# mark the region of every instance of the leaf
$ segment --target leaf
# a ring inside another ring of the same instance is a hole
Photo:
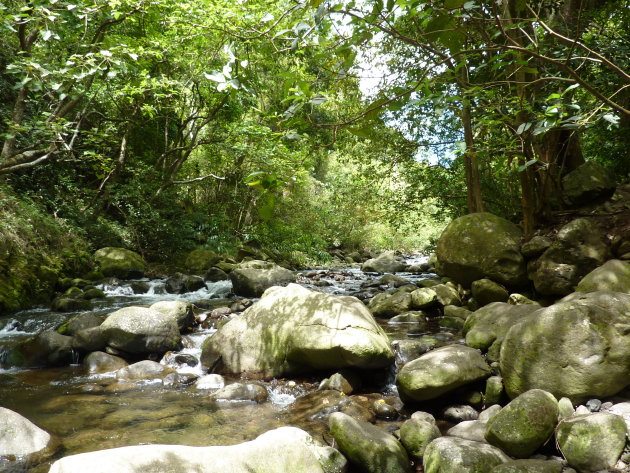
[[[246,68],[247,68],[247,67],[249,63],[249,61],[247,60],[244,60],[240,61],[240,63],[241,67]]]
[[[529,167],[537,163],[538,161],[539,160],[535,158],[528,161],[524,164],[518,167],[518,172],[522,172],[526,170]]]
[[[347,127],[347,130],[354,135],[359,137],[368,139],[371,138],[372,134],[370,129],[366,127]]]
[[[52,31],[48,30],[44,30],[42,33],[42,37],[44,41],[48,41],[52,36],[53,35]]]
[[[317,95],[312,98],[311,98],[309,102],[312,104],[317,105],[321,105],[324,103],[328,100],[327,97],[326,97],[322,95]]]
[[[527,122],[520,124],[516,132],[517,135],[520,135],[531,128],[532,124],[533,123]]]
[[[101,50],[100,53],[103,56],[107,57],[111,57],[113,56],[111,52],[107,50]]]
[[[212,81],[220,83],[226,82],[226,78],[225,77],[222,73],[218,72],[215,72],[211,74],[204,73],[205,78]]]
[[[618,125],[620,120],[619,117],[611,113],[608,113],[602,116],[602,118],[606,121],[616,126]]]
[[[574,89],[580,86],[580,84],[579,83],[575,83],[565,89],[562,93],[562,95],[564,95]]]
[[[263,22],[269,22],[275,20],[275,16],[273,14],[269,13],[266,14],[266,15],[262,17],[260,21]]]
[[[324,1],[325,0],[309,0],[309,4],[311,7],[316,8],[320,6]]]

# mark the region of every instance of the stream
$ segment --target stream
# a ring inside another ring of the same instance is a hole
[[[316,413],[328,402],[315,392],[322,379],[331,373],[288,379],[276,379],[263,383],[269,394],[269,401],[259,404],[241,401],[215,401],[209,398],[209,391],[196,389],[193,385],[164,385],[159,379],[122,384],[112,374],[88,375],[79,363],[57,368],[19,369],[2,365],[2,353],[13,345],[38,332],[55,328],[75,314],[52,312],[46,308],[36,308],[0,318],[0,406],[16,411],[61,440],[63,447],[50,462],[29,469],[33,473],[46,472],[51,462],[60,457],[78,453],[122,446],[159,443],[198,446],[235,444],[252,439],[266,431],[284,425],[299,427],[326,442],[326,418]],[[207,288],[181,295],[169,294],[164,290],[164,280],[141,280],[150,288],[146,294],[134,294],[130,281],[100,285],[108,297],[94,302],[93,313],[106,314],[123,307],[134,305],[149,305],[162,300],[184,300],[194,304],[196,314],[234,302],[230,281],[208,283]],[[355,268],[314,270],[299,272],[298,282],[314,289],[336,295],[360,295],[365,292],[365,286],[381,276],[366,274]],[[393,431],[407,415],[397,395],[392,371],[377,377],[358,394],[350,397],[357,402],[368,407],[377,399],[383,399],[402,413],[396,419],[378,420]],[[436,338],[438,345],[457,342],[459,337],[454,330],[440,328],[437,323],[424,326],[409,324],[393,324],[377,319],[392,341],[422,337]],[[181,352],[199,358],[202,341],[216,330],[200,326],[184,337],[184,347]],[[160,362],[175,368],[178,372],[202,376],[204,372],[200,365],[174,363],[174,354],[167,354]],[[432,274],[396,273],[411,282],[436,277]],[[227,384],[239,380],[225,376]]]

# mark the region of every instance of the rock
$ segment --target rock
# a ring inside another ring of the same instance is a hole
[[[558,402],[559,416],[559,420],[567,418],[573,416],[575,412],[571,400],[563,396]]]
[[[150,286],[147,282],[141,281],[133,281],[130,286],[134,294],[144,294],[148,293],[151,287]]]
[[[455,317],[459,318],[465,321],[469,317],[472,312],[464,307],[460,307],[453,305],[446,305],[443,310],[444,316]]]
[[[567,174],[562,179],[563,196],[568,204],[574,207],[594,202],[606,200],[612,196],[616,187],[615,176],[611,171],[592,161],[588,161]]]
[[[186,257],[185,264],[187,270],[195,274],[202,274],[221,260],[221,258],[213,251],[205,249],[198,249],[190,252]]]
[[[51,304],[51,310],[58,312],[74,312],[81,311],[90,310],[92,306],[89,300],[61,296],[54,299]]]
[[[504,391],[503,380],[500,376],[492,376],[486,380],[486,387],[484,397],[484,405],[498,404],[501,400]]]
[[[454,406],[450,406],[443,410],[442,417],[446,420],[450,422],[456,423],[478,419],[479,414],[472,406],[466,405],[456,405]]]
[[[404,271],[407,266],[397,258],[394,251],[386,251],[375,258],[371,258],[364,262],[361,269],[365,272],[386,273],[392,273]]]
[[[264,291],[270,287],[288,283],[295,282],[296,278],[294,273],[273,263],[257,260],[239,263],[229,274],[232,282],[234,293],[241,296],[248,297],[261,297]]]
[[[338,473],[345,470],[345,459],[338,451],[329,447],[319,446],[308,433],[294,427],[283,427],[266,432],[252,441],[230,446],[193,447],[176,445],[141,445],[91,452],[65,457],[55,462],[48,473],[136,473],[141,472],[202,473]]]
[[[377,317],[392,317],[396,315],[401,314],[410,310],[412,301],[412,295],[406,292],[400,291],[393,294],[381,293],[371,299],[368,305],[369,310]]]
[[[427,314],[421,311],[412,311],[403,313],[389,319],[388,324],[394,325],[397,324],[426,324],[427,320]]]
[[[170,315],[151,309],[132,306],[121,309],[110,314],[101,326],[101,330],[110,347],[129,353],[137,354],[160,353],[178,349],[181,343],[181,338],[177,324],[174,318]]]
[[[381,419],[394,419],[398,417],[398,412],[395,407],[389,404],[383,399],[378,399],[373,403],[372,408],[375,414],[376,418]]]
[[[411,473],[411,466],[406,451],[398,440],[381,429],[369,423],[357,420],[345,414],[337,412],[331,415],[329,419],[330,430],[341,452],[348,458],[349,462],[367,473]]]
[[[515,460],[504,463],[493,468],[490,473],[562,473],[563,469],[563,465],[561,461],[554,460],[522,459],[518,460]]]
[[[68,289],[68,290],[64,292],[63,296],[65,296],[71,298],[80,298],[83,296],[83,292],[80,288],[76,287],[72,287]]]
[[[556,241],[547,249],[532,268],[530,275],[536,289],[541,294],[551,296],[564,296],[572,292],[582,277],[601,265],[610,258],[611,254],[604,235],[595,222],[586,218],[579,218],[562,227],[558,232]]]
[[[457,317],[449,317],[445,316],[438,319],[438,325],[444,328],[456,330],[461,330],[464,325],[464,320]]]
[[[491,369],[484,361],[479,351],[469,347],[458,345],[450,345],[432,351],[421,356],[415,360],[408,363],[401,369],[397,376],[396,383],[402,400],[421,401],[434,399],[461,386],[486,378],[490,375]]]
[[[540,307],[540,303],[536,302],[521,294],[516,293],[512,293],[509,297],[508,299],[508,303],[512,305],[518,305],[531,304],[536,305]]]
[[[234,383],[229,385],[228,385],[211,394],[212,399],[224,401],[252,401],[257,403],[261,403],[267,400],[268,396],[267,390],[262,385],[251,383]]]
[[[523,458],[529,457],[551,437],[558,419],[558,402],[550,393],[537,389],[533,389],[522,394],[513,400],[487,422],[485,438],[489,443],[499,448],[512,457]]]
[[[104,320],[103,317],[90,312],[85,312],[72,317],[59,327],[57,328],[57,332],[64,335],[71,336],[81,330],[100,326]]]
[[[602,405],[601,401],[597,399],[591,399],[586,402],[585,407],[591,412],[598,412],[600,409]]]
[[[392,346],[394,349],[397,363],[404,364],[417,358],[431,350],[437,345],[438,341],[434,338],[430,336],[424,336],[419,339],[409,340],[411,339],[401,340],[396,340],[392,342]]]
[[[441,433],[434,422],[426,421],[415,419],[409,419],[402,424],[400,428],[400,441],[410,456],[415,460],[421,460],[428,444],[435,439],[441,436]]]
[[[121,368],[116,372],[116,378],[124,380],[162,379],[176,371],[171,368],[156,362],[148,360],[144,360]]]
[[[116,371],[127,366],[127,362],[123,359],[100,351],[95,351],[86,356],[83,361],[83,365],[87,372],[91,374],[96,374],[114,371]]]
[[[411,307],[415,309],[425,309],[434,307],[454,305],[455,306],[461,306],[461,300],[457,290],[448,284],[440,284],[427,288],[422,288],[415,290],[411,293]]]
[[[339,297],[316,292],[295,284],[284,287],[274,287],[267,290],[260,301],[250,307],[238,317],[234,317],[203,343],[201,361],[205,367],[215,366],[216,370],[225,373],[245,373],[250,377],[276,377],[292,373],[353,367],[369,369],[387,367],[393,360],[393,354],[387,337],[362,302],[353,297]]]
[[[486,443],[485,437],[485,433],[487,422],[478,420],[468,420],[459,423],[447,431],[447,435],[474,441]]]
[[[208,374],[197,379],[195,383],[195,388],[199,390],[214,389],[220,389],[225,386],[225,382],[224,378],[220,375],[216,374]]]
[[[59,444],[51,435],[37,426],[21,415],[4,407],[0,407],[0,458],[13,457],[9,462],[28,463],[36,463],[42,461],[55,453]],[[26,471],[28,468],[23,469],[16,465],[17,469],[9,471]]]
[[[40,333],[33,337],[27,339],[10,350],[3,361],[10,366],[29,367],[34,367],[57,366],[70,364],[73,360],[72,337],[62,335],[53,330],[48,330]]]
[[[208,269],[204,276],[204,280],[210,282],[215,282],[227,280],[231,280],[230,279],[229,275],[224,271],[216,267]]]
[[[562,420],[556,430],[556,439],[559,449],[570,465],[580,471],[594,471],[603,470],[614,466],[623,452],[626,442],[626,425],[621,417],[608,413],[595,413],[582,416],[576,416]]]
[[[97,351],[101,351],[105,349],[107,345],[107,341],[104,336],[99,326],[78,330],[74,335],[71,342],[72,348],[80,352],[87,353]]]
[[[618,260],[609,260],[601,266],[593,270],[581,279],[576,288],[576,292],[581,292],[585,293],[599,291],[606,291],[630,293],[630,262]]]
[[[520,251],[520,242],[522,234],[517,226],[506,220],[489,213],[472,213],[454,220],[448,225],[439,238],[436,251],[437,261],[436,269],[438,274],[449,277],[466,286],[470,286],[472,282],[483,278],[487,278],[510,287],[525,284],[527,280],[524,259]]]
[[[431,414],[427,412],[421,411],[416,411],[411,415],[411,419],[416,420],[428,422],[434,424],[436,424],[436,420],[434,416]]]
[[[194,323],[194,316],[191,304],[183,301],[162,301],[154,303],[150,307],[150,309],[158,311],[172,317],[175,321],[180,331],[191,327]]]
[[[535,236],[527,242],[523,244],[521,248],[521,252],[525,258],[530,259],[536,258],[542,254],[545,250],[551,246],[552,242],[550,238],[543,236]]]
[[[87,300],[98,299],[102,299],[106,297],[106,295],[102,290],[92,287],[93,288],[86,289],[83,293],[82,297]]]
[[[497,414],[502,409],[500,405],[496,404],[493,404],[481,412],[480,412],[478,420],[485,422],[489,421],[489,420]]]
[[[103,274],[107,277],[113,276],[123,279],[134,279],[143,277],[146,268],[146,264],[141,256],[133,251],[122,248],[110,247],[106,247],[98,250],[94,253],[94,258]]]
[[[205,282],[202,277],[187,275],[181,273],[177,273],[173,276],[168,278],[165,283],[165,289],[168,293],[175,294],[182,294],[195,291],[206,288]]]
[[[341,412],[355,419],[367,422],[372,422],[376,419],[373,412],[367,405],[367,398],[358,397],[356,401],[353,397],[346,396],[341,392],[333,390],[322,390],[312,392],[298,397],[291,406],[291,411],[292,417],[288,418],[289,422],[303,422],[303,419],[309,419],[309,421],[328,422],[329,417],[336,412]]]
[[[508,300],[509,294],[507,290],[502,286],[489,279],[479,279],[481,280],[474,281],[471,286],[471,291],[472,295],[481,307],[493,302],[505,302]]]
[[[432,441],[426,448],[423,459],[424,473],[483,473],[491,471],[493,467],[509,461],[511,459],[497,448],[484,443],[453,437],[441,437]]]
[[[361,380],[356,376],[354,376],[350,373],[345,373],[345,377],[343,373],[334,373],[331,377],[326,379],[321,382],[318,388],[320,390],[335,390],[341,392],[346,395],[349,395],[361,386]]]
[[[411,293],[411,306],[415,309],[425,309],[433,307],[437,305],[437,293],[430,288],[419,288]]]
[[[502,344],[500,356],[500,368],[507,394],[512,398],[532,388],[539,388],[550,392],[557,398],[565,396],[578,403],[593,397],[602,398],[614,395],[630,383],[630,294],[599,291],[586,294],[576,293],[551,306],[532,313],[508,330]]]
[[[391,274],[386,274],[376,281],[376,284],[380,286],[385,285],[394,288],[398,288],[407,285],[411,284],[410,281],[402,277]]]

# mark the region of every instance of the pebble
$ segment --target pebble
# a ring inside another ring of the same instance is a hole
[[[596,399],[591,399],[585,403],[585,407],[591,412],[597,412],[601,409],[602,403],[600,400]]]

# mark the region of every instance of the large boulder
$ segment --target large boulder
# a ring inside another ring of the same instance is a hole
[[[176,322],[180,331],[193,325],[195,321],[191,303],[183,301],[159,301],[150,306],[150,309],[156,310],[172,317]]]
[[[564,296],[573,292],[580,279],[610,258],[611,254],[603,232],[594,221],[586,218],[579,218],[565,225],[559,230],[556,240],[529,269],[531,278],[537,291],[541,294],[549,296]]]
[[[509,295],[508,291],[504,287],[489,279],[480,279],[472,283],[471,288],[472,297],[476,300],[479,306],[484,306],[493,302],[507,302]]]
[[[524,259],[520,251],[522,233],[517,226],[506,220],[489,213],[472,213],[454,220],[448,225],[439,238],[436,251],[437,259],[436,269],[438,274],[449,277],[466,286],[470,286],[472,282],[483,278],[487,278],[510,287],[523,285],[527,280]]]
[[[513,398],[530,389],[537,388],[551,392],[556,398],[567,397],[576,403],[592,398],[604,398],[615,394],[630,383],[630,294],[599,291],[586,294],[576,293],[566,297],[558,303],[533,313],[514,325],[505,335],[500,352],[500,367],[507,394]]]
[[[0,407],[0,459],[13,456],[12,460],[28,463],[41,461],[50,456],[54,453],[59,445],[57,441],[49,434],[37,426],[21,415],[4,407]],[[21,468],[17,468],[9,471],[22,471]],[[25,467],[23,471],[27,470]]]
[[[403,366],[396,378],[396,384],[402,400],[423,401],[437,398],[459,387],[489,377],[491,371],[478,350],[466,346],[456,345],[450,345],[429,352]]]
[[[100,327],[108,346],[128,353],[137,354],[163,353],[170,350],[178,349],[181,343],[181,338],[177,322],[173,316],[153,309],[132,306],[121,309],[110,314]]]
[[[606,291],[630,293],[630,262],[618,260],[609,260],[606,263],[587,274],[577,285],[576,291],[585,293],[599,291]]]
[[[426,448],[423,459],[424,473],[483,473],[490,472],[492,468],[503,463],[510,461],[510,458],[497,448],[486,443],[478,442],[455,437],[441,437],[432,441]]]
[[[316,292],[295,284],[291,284],[286,287],[273,287],[267,290],[259,301],[249,308],[240,316],[234,317],[203,343],[201,360],[204,365],[225,373],[245,374],[251,377],[265,378],[313,370],[334,370],[347,367],[370,368],[381,368],[389,365],[394,357],[388,338],[362,302],[353,297],[339,297]]]
[[[412,304],[412,298],[411,294],[405,291],[398,291],[392,294],[380,293],[371,299],[368,305],[369,310],[377,317],[392,317],[409,311]]]
[[[238,264],[229,274],[233,286],[233,290],[235,294],[246,297],[259,297],[263,294],[265,290],[271,287],[297,281],[293,272],[274,263],[257,260],[252,260]]]
[[[9,350],[5,355],[4,361],[10,366],[31,367],[55,366],[71,364],[73,358],[73,354],[72,337],[62,335],[53,330],[47,330],[27,339]]]
[[[209,269],[219,262],[222,258],[213,251],[205,249],[198,249],[190,252],[187,256],[185,261],[185,265],[188,270],[195,274],[204,274]]]
[[[363,272],[388,273],[393,273],[403,271],[406,267],[405,263],[400,260],[396,255],[394,251],[387,251],[374,258],[369,259],[363,263],[362,268]]]
[[[329,417],[330,430],[341,452],[348,458],[349,462],[367,473],[411,473],[411,466],[405,449],[397,439],[380,428],[369,423],[355,419],[341,412],[336,412]]]
[[[199,473],[297,473],[338,473],[344,470],[345,460],[337,450],[317,445],[310,435],[300,429],[292,427],[282,427],[263,434],[254,440],[236,445],[226,446],[195,447],[175,445],[150,445],[132,446],[84,453],[63,458],[53,464],[49,473],[136,473],[140,472]]]
[[[143,277],[146,268],[146,264],[140,255],[128,249],[112,247],[106,247],[98,250],[94,253],[94,258],[99,266],[102,273],[107,277],[111,276],[123,279],[131,279]]]
[[[594,201],[602,201],[612,196],[616,187],[615,176],[611,171],[592,161],[590,161],[581,165],[564,176],[562,180],[563,196],[567,203],[572,206],[578,206],[590,203]]]

